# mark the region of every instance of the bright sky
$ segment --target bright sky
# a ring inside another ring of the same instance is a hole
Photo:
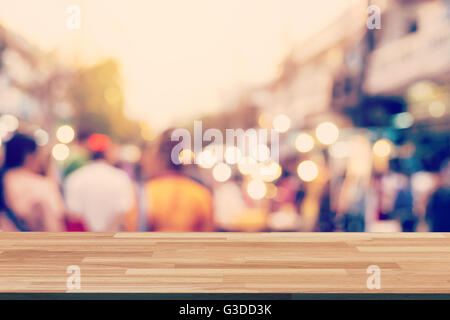
[[[177,122],[220,110],[227,99],[246,87],[264,83],[274,77],[283,58],[293,44],[300,43],[325,26],[341,13],[352,0],[131,0],[0,0],[0,23],[18,33],[43,50],[56,50],[66,63],[80,62],[84,64],[94,63],[102,58],[113,57],[119,61],[122,72],[127,114],[134,118],[145,120],[155,128],[160,129]],[[81,6],[82,30],[72,31],[66,28],[67,13],[66,9],[71,3]]]

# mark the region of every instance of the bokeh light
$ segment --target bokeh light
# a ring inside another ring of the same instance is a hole
[[[417,101],[425,101],[432,97],[435,85],[432,82],[428,81],[423,81],[413,84],[408,90],[408,95],[412,100]]]
[[[395,127],[400,129],[404,129],[408,128],[412,126],[414,122],[414,118],[411,113],[407,112],[403,112],[398,114],[394,117],[393,123],[394,122]]]
[[[446,106],[443,102],[439,101],[437,101],[432,103],[428,106],[428,110],[431,116],[435,118],[439,118],[443,116],[445,114],[446,110]]]
[[[301,133],[296,137],[295,142],[295,146],[298,151],[304,153],[308,152],[312,150],[314,146],[314,138],[310,135],[306,133]]]
[[[247,188],[247,192],[249,196],[253,199],[258,200],[262,199],[266,194],[267,192],[267,188],[264,182],[259,180],[253,180],[248,183]]]
[[[231,176],[231,170],[230,166],[224,163],[218,163],[213,169],[212,173],[215,180],[219,182],[224,182],[228,180]]]
[[[337,126],[334,123],[330,122],[323,122],[317,126],[315,133],[317,138],[322,144],[326,145],[330,145],[336,142],[339,136],[339,130]]]
[[[281,133],[285,133],[286,132],[290,129],[291,125],[291,121],[289,117],[287,115],[283,114],[280,114],[276,116],[273,121],[273,128],[277,131]]]
[[[225,160],[227,163],[232,165],[238,163],[240,160],[242,156],[241,151],[235,146],[227,146],[225,150],[225,155],[224,153]]]
[[[75,137],[75,132],[73,128],[71,126],[67,125],[63,125],[59,127],[56,132],[56,136],[59,142],[67,144],[68,143],[72,142]]]
[[[392,150],[392,144],[389,140],[385,139],[381,139],[377,141],[376,141],[374,145],[373,146],[373,153],[378,157],[382,158],[387,157],[391,154]]]
[[[48,144],[49,140],[49,135],[45,130],[41,129],[37,129],[34,133],[34,138],[36,139],[36,143],[40,146],[44,146]]]
[[[257,166],[257,162],[254,158],[246,156],[241,159],[238,164],[238,169],[241,174],[245,175],[249,175],[252,171],[255,166]]]
[[[251,149],[251,156],[258,161],[263,162],[268,161],[271,155],[271,154],[270,150],[268,146],[264,144],[260,144],[253,146]]]
[[[198,154],[197,159],[198,165],[202,168],[209,169],[213,167],[217,162],[218,160],[216,156],[214,151],[210,148],[208,148]]]
[[[127,162],[132,163],[136,163],[140,160],[141,156],[141,152],[139,148],[135,145],[131,144],[127,144],[127,145],[122,146],[120,152],[120,156],[121,160]]]
[[[266,129],[270,129],[272,126],[273,118],[270,114],[266,113],[262,113],[258,118],[258,125],[262,128]]]
[[[315,162],[314,162],[310,160],[307,160],[300,163],[297,168],[297,173],[300,179],[306,182],[310,182],[316,179],[318,175],[319,171],[318,167]]]
[[[280,165],[273,161],[266,164],[262,164],[260,168],[260,173],[263,180],[267,182],[272,182],[276,180],[280,177],[282,173],[282,169]]]
[[[10,114],[5,114],[0,117],[0,127],[4,130],[8,132],[13,132],[18,129],[19,125],[19,120],[14,116]]]
[[[61,144],[56,144],[52,149],[52,155],[55,160],[59,161],[63,161],[67,159],[69,157],[70,153],[69,147],[67,145],[63,144],[59,143]]]

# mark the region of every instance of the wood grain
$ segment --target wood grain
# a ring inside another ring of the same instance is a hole
[[[210,292],[233,293],[259,292],[296,293],[371,293],[376,292],[399,293],[450,293],[450,234],[416,233],[354,233],[122,233],[0,233],[0,292]],[[381,270],[381,290],[369,290],[366,286],[367,275],[366,270],[369,265],[378,265]],[[81,290],[68,290],[65,283],[69,275],[66,271],[69,265],[78,265],[81,270]]]

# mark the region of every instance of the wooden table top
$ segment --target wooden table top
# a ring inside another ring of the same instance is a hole
[[[233,293],[450,293],[450,234],[416,233],[358,233],[354,234],[346,233],[4,233],[0,233],[0,292],[149,292],[168,293],[172,292],[195,293],[204,292]],[[372,265],[379,266],[381,289],[367,289],[367,268]],[[67,280],[71,275],[66,270],[71,265],[79,266],[81,289],[71,289],[67,287]]]

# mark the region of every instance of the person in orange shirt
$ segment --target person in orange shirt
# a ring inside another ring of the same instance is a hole
[[[174,164],[171,159],[171,152],[176,143],[170,140],[171,131],[166,131],[162,136],[155,159],[151,163],[158,171],[153,179],[143,185],[143,189],[140,193],[143,201],[139,201],[140,205],[129,213],[127,221],[127,230],[132,231],[139,230],[173,232],[184,232],[213,231],[213,199],[212,194],[207,187],[182,174],[183,165]],[[138,227],[140,219],[138,214],[144,215],[146,225],[144,229]]]

